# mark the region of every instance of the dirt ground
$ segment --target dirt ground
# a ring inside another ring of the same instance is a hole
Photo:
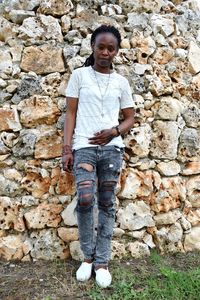
[[[43,261],[39,260],[34,262],[0,262],[0,300],[65,300],[81,299],[86,300],[92,299],[87,294],[95,285],[94,277],[90,279],[88,283],[78,283],[75,279],[75,273],[80,263],[73,260],[60,261],[62,260],[52,261]],[[120,271],[120,267],[124,266],[133,272],[137,276],[141,271],[150,273],[157,272],[157,267],[159,263],[160,257],[157,255],[142,259],[126,258],[128,259],[120,261],[115,260],[110,263],[110,270],[114,269]],[[196,267],[200,265],[200,253],[179,254],[161,257],[161,259],[165,264],[182,271]],[[110,294],[112,291],[112,285],[108,290]]]

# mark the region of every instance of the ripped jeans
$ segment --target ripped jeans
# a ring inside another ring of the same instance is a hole
[[[83,148],[74,151],[74,173],[76,182],[78,199],[76,208],[77,214],[80,245],[85,259],[92,259],[95,266],[100,265],[107,266],[111,252],[111,242],[115,218],[115,190],[118,180],[123,158],[123,148],[111,145],[109,146],[99,146]],[[93,208],[95,201],[95,195],[97,195],[98,211],[98,219],[97,234],[95,235]]]

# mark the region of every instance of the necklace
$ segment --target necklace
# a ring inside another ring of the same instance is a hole
[[[109,85],[110,79],[110,72],[109,70],[109,75],[106,86],[104,93],[105,94],[102,94],[102,90],[101,90],[99,82],[97,78],[96,72],[93,67],[92,67],[95,77],[99,90],[101,97],[101,116],[104,117],[103,108],[103,101],[107,91]]]

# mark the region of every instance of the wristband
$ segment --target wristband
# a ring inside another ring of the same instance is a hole
[[[119,125],[115,127],[117,131],[118,135],[116,136],[120,136],[121,135],[121,131],[119,127]]]

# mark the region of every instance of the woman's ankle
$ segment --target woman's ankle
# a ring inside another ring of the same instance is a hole
[[[108,265],[102,264],[97,264],[99,265],[95,265],[95,269],[96,271],[101,268],[108,270],[106,269],[108,269]]]
[[[84,259],[84,262],[91,263],[93,262],[93,259]]]

